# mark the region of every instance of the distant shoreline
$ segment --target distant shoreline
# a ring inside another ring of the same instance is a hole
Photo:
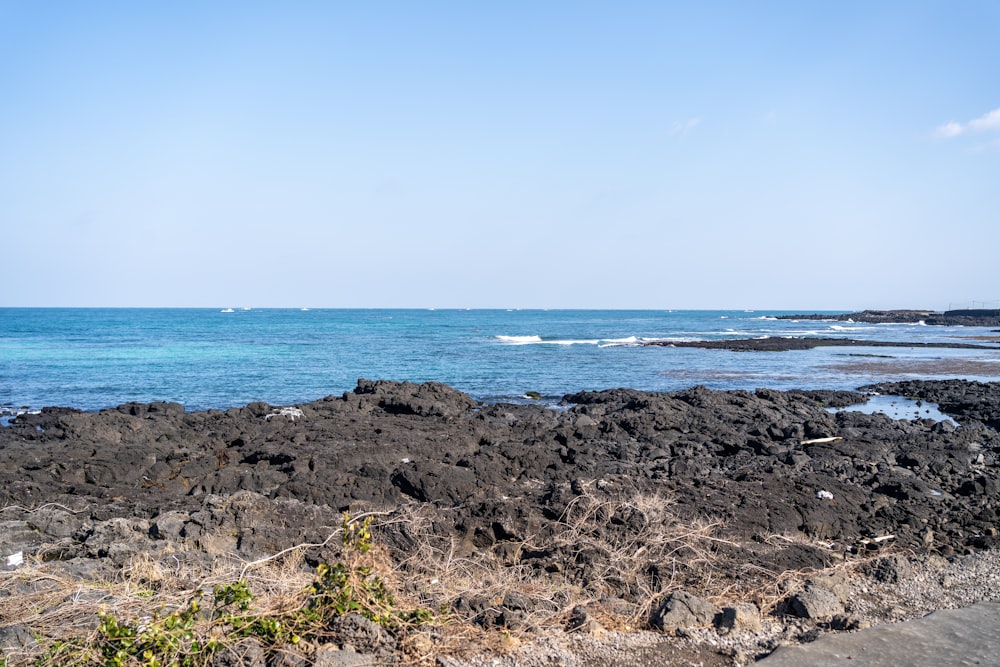
[[[818,347],[884,347],[907,348],[936,348],[998,350],[1000,346],[968,343],[891,341],[870,341],[854,339],[821,337],[811,338],[797,338],[772,337],[768,338],[747,338],[701,341],[651,341],[642,343],[643,346],[680,347],[707,349],[720,349],[734,351],[753,351],[774,352],[812,349]]]
[[[942,312],[930,310],[913,310],[897,309],[895,310],[868,310],[838,315],[816,314],[778,315],[777,320],[816,320],[873,323],[878,324],[920,324],[943,326],[1000,326],[1000,309],[973,309],[951,310]]]

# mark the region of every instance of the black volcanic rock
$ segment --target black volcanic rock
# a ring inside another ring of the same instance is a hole
[[[843,314],[814,314],[780,315],[776,319],[859,322],[880,324],[885,323],[903,323],[916,324],[922,322],[928,325],[959,326],[1000,326],[1000,310],[990,309],[964,309],[941,312],[928,310],[872,310]]]
[[[742,352],[747,351],[777,352],[813,349],[817,347],[873,347],[918,348],[971,349],[1000,349],[995,345],[973,344],[975,343],[881,341],[861,340],[845,338],[813,337],[768,337],[766,338],[741,338],[701,341],[651,341],[642,343],[641,346],[678,347],[709,349],[717,349]]]
[[[588,498],[598,507],[619,498],[668,498],[678,519],[713,522],[743,547],[716,544],[720,555],[773,570],[824,565],[831,552],[799,542],[773,546],[767,536],[796,535],[837,545],[840,550],[870,548],[869,537],[894,534],[898,547],[951,553],[990,546],[1000,514],[1000,385],[950,381],[879,385],[870,389],[932,399],[963,424],[959,429],[930,420],[894,421],[885,416],[827,410],[864,399],[854,392],[787,391],[714,391],[702,387],[662,394],[623,389],[571,394],[559,411],[535,405],[483,405],[444,385],[361,381],[356,391],[285,409],[260,403],[237,409],[188,414],[169,404],[133,404],[95,413],[56,409],[19,417],[0,431],[0,535],[5,548],[60,560],[79,557],[119,563],[130,554],[180,544],[209,553],[235,553],[252,558],[302,542],[321,543],[340,522],[339,513],[416,506],[431,517],[425,529],[454,545],[456,558],[485,550],[580,586],[606,556],[567,544],[543,547],[568,510]],[[635,533],[637,517],[623,511],[597,521],[590,529],[610,539]],[[403,556],[415,538],[401,523],[382,537]]]
[[[1000,429],[1000,385],[993,383],[984,383],[964,380],[932,381],[914,380],[909,381],[882,383],[861,387],[862,391],[877,392],[882,394],[899,395],[926,400],[938,404],[941,411],[953,417],[961,423],[966,424],[973,420],[995,429]]]

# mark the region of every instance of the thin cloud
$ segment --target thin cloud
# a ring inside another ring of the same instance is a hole
[[[685,136],[695,129],[701,122],[701,116],[697,117],[694,117],[685,121],[679,121],[675,122],[670,131],[670,136]]]
[[[952,121],[938,127],[935,132],[937,136],[945,138],[951,138],[970,133],[996,131],[1000,131],[1000,107],[964,124]]]

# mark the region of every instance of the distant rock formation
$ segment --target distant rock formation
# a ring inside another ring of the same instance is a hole
[[[866,310],[859,312],[843,314],[803,314],[778,316],[777,319],[792,320],[827,320],[872,323],[917,323],[922,322],[928,325],[959,326],[1000,326],[1000,309],[963,309],[942,312],[930,310]]]

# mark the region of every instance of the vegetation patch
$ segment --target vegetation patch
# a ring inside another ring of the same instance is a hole
[[[341,561],[319,564],[307,585],[302,586],[301,555],[293,551],[249,568],[245,563],[238,579],[210,584],[214,573],[176,571],[170,575],[164,562],[135,562],[118,582],[51,580],[31,594],[16,596],[9,591],[0,604],[0,616],[31,628],[38,651],[2,657],[0,666],[31,665],[35,667],[84,666],[200,667],[213,665],[217,657],[249,638],[266,654],[293,653],[309,659],[319,646],[338,640],[338,623],[353,613],[371,622],[398,640],[438,618],[435,613],[394,594],[386,573],[387,558],[372,542],[371,516],[357,522],[345,514],[341,531]],[[21,573],[19,583],[11,575],[4,584],[26,586],[25,578],[46,577],[43,563]],[[67,583],[76,587],[76,597],[92,601],[81,608],[65,598]],[[185,580],[200,573],[205,579],[193,589],[184,589]],[[230,563],[228,575],[235,574],[235,563]]]

